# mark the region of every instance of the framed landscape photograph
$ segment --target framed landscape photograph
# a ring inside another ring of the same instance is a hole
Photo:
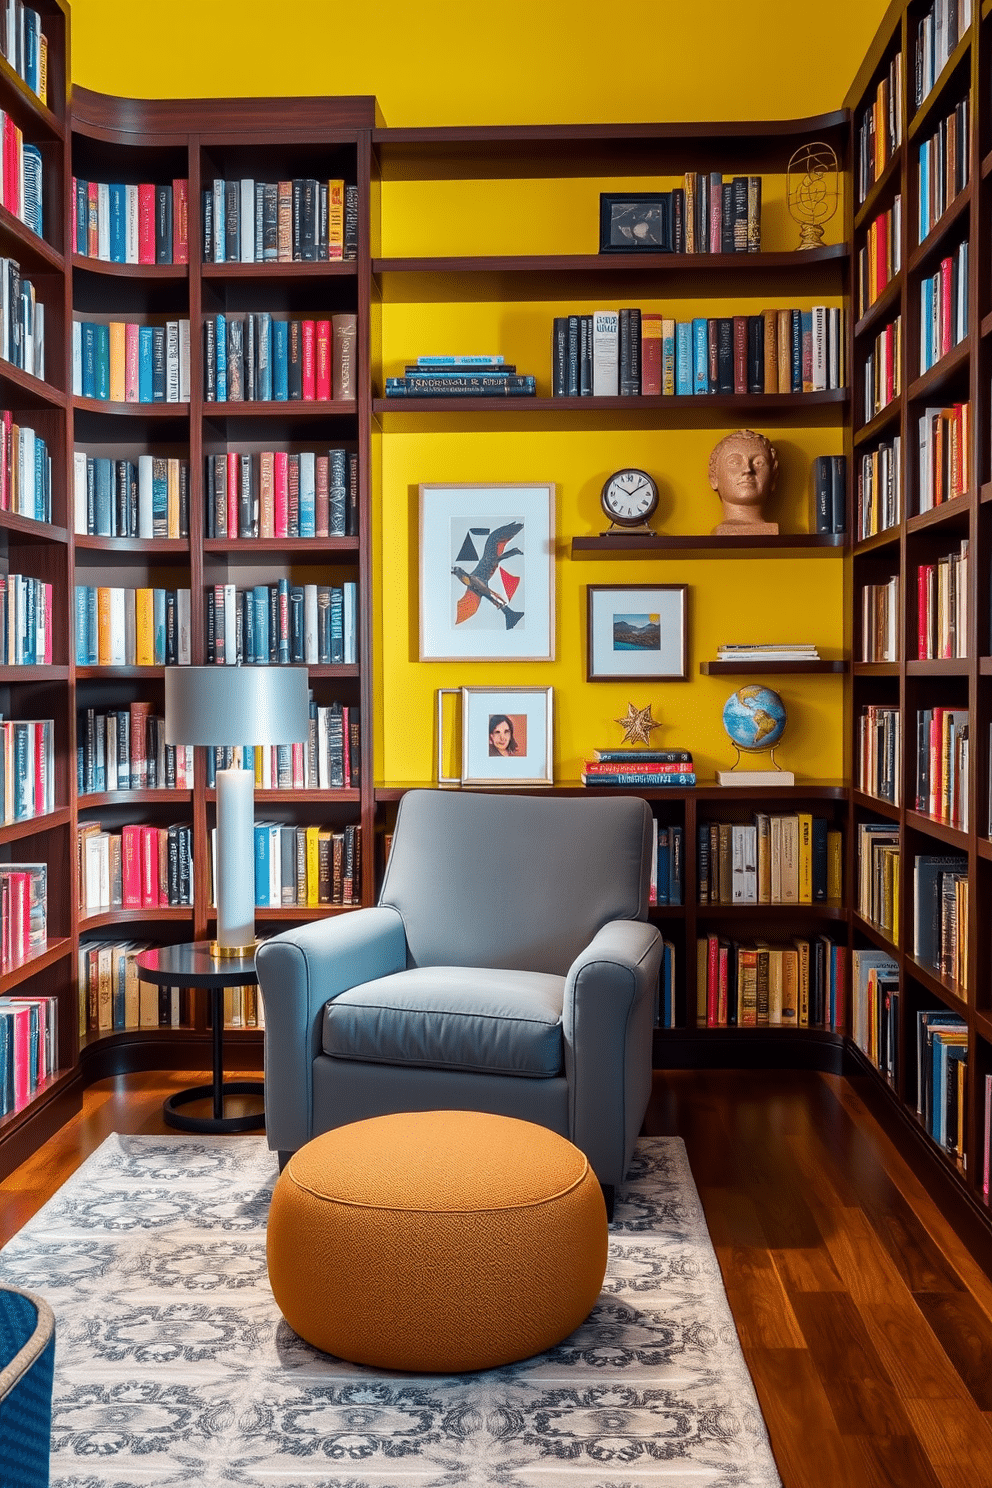
[[[465,687],[462,691],[462,785],[528,785],[551,784],[553,780],[552,751],[552,688],[527,687],[509,688]]]
[[[630,679],[685,680],[688,667],[687,604],[688,585],[587,585],[587,681],[625,681]]]
[[[555,483],[505,483],[501,484],[422,484],[419,489],[420,660],[554,660],[554,531]]]
[[[672,252],[672,205],[670,192],[602,194],[600,198],[600,252]]]

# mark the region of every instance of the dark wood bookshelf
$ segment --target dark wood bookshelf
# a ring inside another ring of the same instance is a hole
[[[848,670],[847,660],[832,659],[782,661],[759,661],[728,661],[716,660],[699,662],[699,672],[704,675],[750,675],[758,673],[771,675],[834,674],[845,674]]]
[[[854,339],[859,340],[870,332],[877,332],[881,322],[886,321],[893,315],[901,302],[902,290],[902,270],[899,270],[887,284],[854,327]]]
[[[624,555],[642,557],[648,554],[667,550],[706,552],[714,556],[733,556],[735,551],[747,550],[751,552],[766,551],[770,554],[812,549],[840,550],[847,540],[843,534],[820,534],[808,533],[771,535],[763,534],[732,537],[718,534],[625,534],[618,533],[572,537],[571,542],[572,556],[606,554],[613,558]]]
[[[117,262],[75,252],[71,256],[71,267],[74,274],[94,274],[138,280],[166,281],[173,280],[181,281],[189,279],[189,264],[138,264]]]
[[[906,139],[912,143],[922,134],[935,128],[939,120],[938,115],[960,66],[968,56],[971,48],[974,25],[971,25],[959,40],[934,83],[933,87],[910,119]]]
[[[918,272],[946,247],[946,240],[959,223],[961,218],[970,208],[972,197],[972,183],[968,182],[951,202],[931,229],[926,239],[911,252],[907,271],[911,274]]]

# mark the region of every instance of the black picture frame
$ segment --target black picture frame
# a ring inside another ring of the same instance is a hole
[[[672,192],[625,193],[600,193],[600,253],[669,253],[673,251],[672,212]]]

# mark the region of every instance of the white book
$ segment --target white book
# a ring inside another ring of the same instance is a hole
[[[81,322],[73,319],[72,326],[72,391],[74,396],[82,396],[82,329]]]
[[[617,396],[619,389],[619,312],[611,310],[593,311],[592,346],[593,363],[592,372],[592,396]]]
[[[128,665],[134,665],[136,661],[136,590],[132,588],[126,588],[124,594],[125,655]]]
[[[110,261],[110,247],[109,243],[110,227],[109,187],[105,181],[97,184],[97,242],[98,246],[97,257],[102,260]]]
[[[744,844],[745,826],[733,823],[731,841],[732,883],[732,903],[745,903],[745,874],[744,859],[745,849]]]
[[[110,624],[109,628],[110,654],[108,664],[112,666],[123,666],[127,664],[125,631],[125,589],[121,586],[111,586],[110,591]]]
[[[826,390],[828,386],[827,307],[820,305],[813,305],[812,311],[812,387],[814,391]]]
[[[77,449],[74,453],[73,462],[73,495],[74,533],[87,534],[87,457],[85,452]]]
[[[304,589],[304,658],[308,665],[317,664],[319,659],[318,648],[318,627],[317,584],[305,584]]]
[[[240,182],[240,258],[243,263],[255,262],[255,184],[253,180],[243,178]]]
[[[782,865],[781,861],[782,841],[782,820],[780,816],[772,815],[770,819],[769,839],[770,857],[770,903],[782,903]]]
[[[176,602],[177,650],[178,665],[191,665],[191,626],[190,622],[191,606],[191,596],[189,588],[181,588],[177,590]]]
[[[839,308],[833,307],[828,310],[828,353],[827,386],[832,389],[838,389],[843,386],[841,379],[841,312]]]
[[[111,791],[118,789],[119,778],[117,748],[118,743],[117,732],[117,721],[113,714],[109,714],[103,719],[105,738],[104,758],[105,762],[106,790]],[[130,789],[130,771],[128,766],[120,788]]]
[[[329,787],[328,751],[328,709],[321,705],[317,710],[317,746],[318,788],[325,789]]]
[[[179,323],[179,402],[184,403],[189,402],[190,398],[190,323],[188,319],[181,319]]]
[[[137,184],[127,184],[126,189],[126,214],[125,261],[129,264],[136,264],[140,262],[139,243],[139,190]]]
[[[269,826],[269,907],[278,907],[281,903],[281,857],[280,826],[274,823]]]
[[[224,641],[225,665],[237,665],[237,596],[236,585],[232,583],[225,583],[223,587],[224,595]]]
[[[166,402],[175,403],[180,402],[179,385],[179,321],[167,321],[166,326]]]
[[[34,367],[35,375],[41,380],[45,380],[45,316],[44,305],[40,300],[34,303]]]
[[[14,509],[22,514],[33,513],[35,506],[35,447],[36,437],[34,429],[26,425],[21,425],[18,446],[18,481],[17,502]]]

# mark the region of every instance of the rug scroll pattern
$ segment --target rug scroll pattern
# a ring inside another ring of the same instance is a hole
[[[677,1138],[642,1138],[627,1183],[618,1194],[606,1282],[592,1317],[557,1348],[511,1367],[456,1377],[399,1375],[349,1365],[306,1346],[281,1319],[266,1281],[265,1222],[277,1165],[261,1138],[110,1137],[0,1254],[0,1280],[44,1295],[57,1315],[51,1488],[522,1488],[781,1488],[755,1392],[742,1355],[683,1145]]]

